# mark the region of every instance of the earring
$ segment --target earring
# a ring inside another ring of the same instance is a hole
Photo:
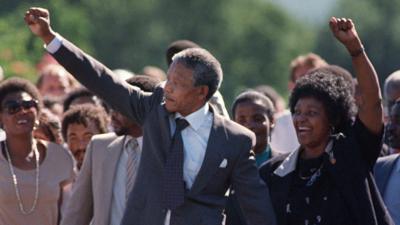
[[[37,118],[34,123],[33,131],[34,130],[35,130],[39,128],[40,122]]]

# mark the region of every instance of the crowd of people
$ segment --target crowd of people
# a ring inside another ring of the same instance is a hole
[[[329,22],[331,34],[347,49],[356,77],[342,67],[330,64],[316,54],[311,53],[295,58],[290,65],[288,110],[284,99],[272,87],[265,84],[245,90],[234,99],[231,110],[227,110],[222,95],[218,90],[223,80],[222,66],[210,52],[192,41],[180,40],[171,43],[166,49],[167,73],[156,67],[145,67],[143,76],[124,70],[111,70],[54,31],[50,24],[49,10],[31,7],[26,13],[24,19],[31,32],[44,42],[47,56],[56,59],[42,64],[36,84],[21,78],[8,78],[0,82],[0,125],[5,134],[0,140],[0,224],[9,225],[250,225],[400,225],[400,72],[395,72],[386,79],[383,92],[386,105],[384,109],[377,74],[367,55],[352,19],[332,17]]]

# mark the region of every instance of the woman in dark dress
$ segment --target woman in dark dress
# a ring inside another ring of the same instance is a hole
[[[260,170],[261,177],[268,185],[279,225],[312,225],[316,224],[333,225],[370,225],[393,224],[387,212],[377,191],[371,172],[381,149],[381,142],[383,127],[380,89],[376,73],[364,50],[353,23],[350,19],[343,19],[331,18],[330,27],[333,34],[346,48],[352,58],[352,62],[358,81],[361,94],[361,101],[356,114],[354,100],[351,91],[351,84],[338,74],[321,69],[314,70],[297,82],[289,102],[297,135],[300,145],[299,149],[287,155],[279,156],[266,163]]]

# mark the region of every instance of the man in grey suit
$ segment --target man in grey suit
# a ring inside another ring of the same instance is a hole
[[[38,36],[46,43],[48,51],[78,80],[94,93],[107,101],[111,106],[137,122],[143,127],[144,132],[142,156],[135,186],[130,195],[122,223],[124,225],[221,225],[223,221],[223,211],[226,199],[225,194],[230,187],[234,188],[241,206],[249,224],[259,225],[276,224],[272,206],[266,185],[260,180],[255,162],[250,151],[254,144],[255,137],[250,131],[239,125],[216,114],[207,102],[219,87],[222,80],[222,70],[218,61],[206,50],[197,48],[184,50],[173,57],[173,62],[168,71],[168,78],[164,88],[157,88],[151,95],[127,85],[116,77],[112,71],[51,30],[48,11],[40,8],[31,8],[26,12],[25,20],[34,34]],[[187,128],[181,127],[182,121],[186,121]],[[182,165],[181,170],[177,170],[176,165]],[[178,154],[178,149],[183,147],[182,152]],[[169,187],[176,186],[176,190]],[[174,162],[172,156],[176,157]]]
[[[390,151],[394,152],[394,154],[379,158],[375,166],[374,171],[374,175],[376,183],[390,214],[394,221],[396,225],[400,225],[400,196],[399,192],[400,188],[400,120],[400,100],[396,100],[392,105],[389,112],[389,120],[385,128],[385,140],[386,144],[390,147]]]
[[[143,130],[139,125],[122,115],[114,109],[111,114],[111,122],[114,132],[100,135],[94,135],[88,145],[85,155],[82,167],[76,181],[73,186],[72,193],[62,218],[61,225],[87,225],[91,222],[96,225],[120,225],[125,208],[129,190],[132,188],[129,181],[135,179],[135,170],[137,170],[140,160]],[[128,83],[137,87],[144,91],[152,92],[160,81],[153,77],[137,75],[127,80]],[[130,167],[129,158],[136,159]]]

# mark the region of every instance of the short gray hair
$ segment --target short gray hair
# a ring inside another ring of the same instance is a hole
[[[389,99],[390,92],[391,92],[394,90],[400,90],[400,70],[397,70],[391,74],[385,79],[384,88],[384,96],[387,101],[391,100],[394,101],[397,99]]]
[[[201,48],[188,48],[178,53],[172,58],[173,62],[178,62],[183,64],[188,68],[193,70],[194,86],[207,85],[209,90],[206,98],[207,101],[213,96],[220,86],[223,78],[223,74],[221,66],[217,59],[210,53],[206,50]]]

